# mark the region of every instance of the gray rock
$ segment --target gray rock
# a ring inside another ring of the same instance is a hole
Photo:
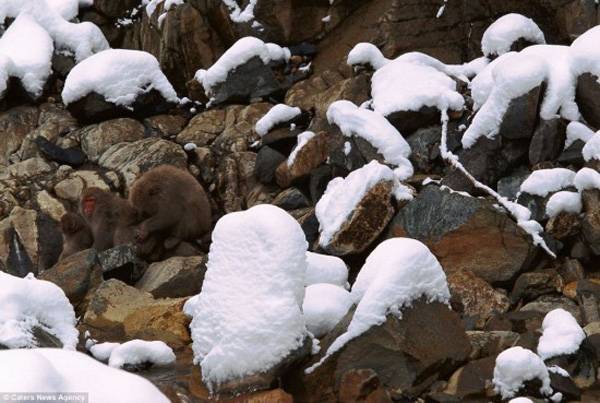
[[[587,122],[589,122],[594,128],[600,128],[600,85],[597,81],[599,78],[589,73],[585,73],[578,77],[576,95],[576,101],[579,107],[581,113]]]
[[[149,266],[142,277],[136,284],[136,288],[150,293],[156,298],[168,298],[185,297],[195,295],[199,293],[201,289],[206,269],[206,256],[193,256],[191,257],[174,257],[161,262],[154,263]]]
[[[558,118],[550,120],[541,120],[534,132],[529,148],[529,161],[532,166],[546,161],[552,161],[559,157],[563,149],[566,136],[566,123],[563,119]]]

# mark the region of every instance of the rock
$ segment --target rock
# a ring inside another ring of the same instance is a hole
[[[79,313],[85,312],[85,307],[77,306],[81,304],[89,291],[95,289],[102,281],[101,271],[96,262],[96,252],[92,249],[88,249],[77,253],[59,261],[56,265],[40,274],[40,279],[49,281],[59,286],[65,293],[71,303]]]
[[[40,236],[37,223],[37,214],[35,210],[28,209],[24,209],[20,207],[15,207],[9,217],[11,225],[14,231],[13,236],[13,241],[11,247],[11,253],[14,258],[12,262],[9,254],[8,267],[20,267],[24,270],[27,266],[35,275],[38,271],[39,245],[38,241]],[[28,273],[26,271],[22,276]]]
[[[119,245],[98,253],[97,258],[102,271],[103,279],[115,278],[129,284],[133,284],[140,279],[146,267],[144,262],[137,257],[135,247],[128,245]]]
[[[61,218],[67,212],[63,204],[53,197],[45,190],[44,190],[37,193],[36,198],[36,202],[40,210],[47,215],[56,222],[60,222]]]
[[[128,118],[122,118],[105,121],[99,124],[88,126],[80,130],[81,144],[83,150],[92,162],[97,162],[105,151],[117,143],[132,142],[143,139],[144,135],[144,128],[142,124],[135,120]]]
[[[542,296],[536,300],[525,305],[519,311],[533,311],[544,315],[554,309],[561,308],[572,314],[579,323],[582,323],[582,316],[579,307],[572,301],[565,297],[559,296]]]
[[[578,214],[561,213],[549,219],[545,227],[545,231],[555,239],[561,241],[579,234],[581,230],[581,226],[580,219]]]
[[[439,124],[440,120],[440,111],[435,107],[425,106],[417,111],[400,111],[394,112],[386,116],[386,117],[395,128],[404,135],[408,135],[416,131],[417,129],[424,128]]]
[[[381,181],[370,189],[356,206],[353,213],[349,216],[332,238],[329,244],[320,246],[328,253],[339,256],[363,252],[384,230],[394,214],[394,209],[391,203],[393,185],[391,181]]]
[[[600,128],[600,84],[597,82],[598,78],[592,74],[586,73],[579,76],[577,80],[576,101],[579,107],[581,113],[587,122],[597,129]]]
[[[47,158],[58,163],[70,165],[76,167],[84,164],[86,160],[86,156],[80,149],[75,147],[64,149],[60,147],[43,137],[37,137],[34,141],[43,155]]]
[[[472,272],[460,270],[450,273],[447,277],[448,283],[452,297],[451,302],[455,310],[461,313],[467,318],[471,318],[477,322],[477,327],[482,328],[488,318],[497,313],[503,313],[507,311],[510,306],[507,296],[491,287],[487,282],[476,276]]]
[[[471,360],[492,356],[494,357],[501,352],[516,345],[520,337],[518,333],[511,331],[467,331],[466,333],[472,348],[470,356]]]
[[[553,271],[547,270],[542,272],[530,272],[521,274],[517,279],[510,295],[512,305],[515,304],[522,300],[526,302],[536,299],[542,295],[562,292],[563,282],[559,275]]]
[[[159,137],[169,139],[174,137],[184,129],[187,124],[189,119],[180,115],[157,115],[145,119],[143,123],[146,130],[151,137]]]
[[[179,144],[193,143],[200,147],[209,145],[213,142],[215,138],[225,130],[226,123],[226,111],[222,109],[210,109],[199,114],[193,117],[184,129],[178,134],[176,139]]]
[[[183,169],[187,169],[187,155],[181,147],[174,143],[162,139],[154,138],[149,138],[128,143],[119,143],[112,146],[102,154],[98,162],[100,166],[117,171],[123,176],[127,189],[133,182],[137,176],[157,166],[165,164],[173,165]]]
[[[591,190],[585,190],[582,194],[583,209],[585,213],[582,222],[582,233],[586,243],[595,255],[600,255],[600,190],[596,189]]]
[[[82,191],[89,187],[97,187],[103,190],[110,190],[110,188],[103,178],[96,171],[78,170],[69,174],[67,178],[57,183],[54,188],[55,193],[59,198],[76,203],[79,201]]]
[[[489,283],[508,280],[528,264],[533,247],[525,234],[506,213],[494,207],[494,202],[443,191],[436,186],[427,186],[395,216],[390,226],[388,237],[408,237],[417,239],[425,243],[436,256],[447,273],[463,270],[469,271]]]
[[[37,126],[39,114],[38,108],[26,106],[19,106],[0,113],[0,166],[9,164],[9,157],[20,148],[24,138],[30,132]]]
[[[578,139],[577,138],[570,146],[563,150],[557,161],[562,164],[567,165],[583,166],[585,162],[583,158],[582,151],[586,143]]]
[[[165,113],[176,105],[165,99],[159,91],[152,89],[149,91],[138,95],[134,102],[127,107],[116,104],[107,100],[101,95],[95,92],[91,92],[79,99],[67,105],[68,111],[80,121],[88,123],[94,123],[121,117],[134,117],[140,119],[150,116]]]
[[[272,104],[264,103],[254,103],[247,106],[235,105],[231,106],[226,109],[226,126],[222,133],[217,136],[211,145],[211,150],[217,155],[222,156],[231,153],[248,151],[250,144],[254,142],[255,137],[249,135],[253,130],[257,121],[272,107]]]
[[[310,206],[310,203],[306,196],[297,188],[289,188],[279,193],[271,203],[287,211],[292,210],[308,207]]]
[[[206,269],[206,256],[193,256],[191,257],[174,257],[161,262],[154,263],[149,266],[142,277],[136,284],[136,288],[150,293],[156,298],[162,298],[169,297],[171,298],[193,296],[200,292]]]
[[[404,308],[401,321],[392,315],[388,315],[386,322],[379,326],[373,327],[349,342],[339,351],[334,354],[312,373],[292,372],[283,383],[286,387],[299,401],[333,401],[343,375],[353,370],[370,369],[377,373],[382,386],[388,389],[400,390],[403,395],[408,398],[416,396],[436,380],[449,374],[468,358],[471,348],[458,316],[443,304],[415,301],[411,308]],[[325,352],[329,346],[347,327],[353,313],[351,311],[321,343],[321,355]],[[310,362],[312,363],[319,359],[320,355]]]
[[[18,162],[8,166],[8,172],[13,178],[21,180],[32,178],[52,172],[53,168],[44,159],[40,158],[31,158],[24,161]]]
[[[512,100],[510,102],[508,109],[502,119],[499,131],[500,135],[508,139],[516,139],[531,138],[534,133],[536,126],[538,115],[538,106],[542,92],[541,85],[530,91],[526,94]],[[551,126],[547,128],[543,126],[537,130],[542,133],[545,131],[555,129]]]
[[[240,152],[231,154],[223,158],[216,172],[216,186],[220,205],[226,213],[242,210],[247,204],[250,193],[256,184],[255,171],[256,154],[249,152]]]
[[[444,391],[445,393],[465,400],[478,398],[485,399],[492,393],[493,387],[492,381],[496,357],[491,356],[481,359],[472,361],[460,368],[452,375],[448,381],[448,385]]]
[[[288,164],[288,161],[284,161],[280,164],[275,173],[277,183],[280,187],[285,188],[289,187],[293,182],[309,175],[312,170],[317,167],[327,159],[328,152],[327,141],[327,135],[324,131],[312,137],[298,152],[292,164]]]
[[[581,280],[577,282],[576,295],[583,314],[583,318],[587,324],[588,323],[600,321],[600,311],[599,307],[600,299],[600,285],[597,281],[589,280]]]
[[[132,9],[138,5],[137,0],[124,0],[119,2],[115,2],[108,0],[95,0],[93,4],[95,10],[96,10],[105,16],[114,19],[119,18],[125,15],[127,11]]]
[[[273,182],[275,178],[275,174],[276,170],[280,164],[287,160],[286,156],[279,152],[268,146],[262,146],[257,154],[256,167],[255,165],[257,179],[262,183],[269,184]]]
[[[547,161],[552,161],[559,157],[563,149],[566,136],[566,123],[563,119],[557,118],[550,120],[541,120],[535,130],[529,148],[529,162],[531,166]]]
[[[352,369],[343,374],[340,381],[339,394],[339,403],[351,403],[361,401],[365,399],[372,393],[380,387],[380,381],[376,372],[371,369]]]
[[[500,195],[509,199],[510,200],[514,200],[519,192],[520,190],[520,186],[522,183],[531,173],[528,169],[523,167],[510,175],[502,178],[498,180],[497,185],[497,190]]]

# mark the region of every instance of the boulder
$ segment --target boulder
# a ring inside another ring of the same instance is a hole
[[[543,295],[557,293],[561,292],[563,286],[563,282],[559,275],[554,271],[546,270],[539,272],[530,272],[521,274],[517,279],[510,295],[511,303],[515,304],[522,300],[526,302],[533,300]]]
[[[470,358],[472,360],[492,356],[494,357],[501,352],[517,344],[520,336],[518,333],[511,331],[506,331],[499,330],[495,331],[468,331],[466,332],[472,347]]]
[[[57,145],[43,137],[36,137],[34,141],[41,153],[49,160],[62,164],[70,165],[76,167],[84,164],[87,158],[81,149],[77,147],[63,148]]]
[[[563,150],[566,136],[566,128],[567,124],[565,120],[558,118],[550,120],[541,120],[538,124],[533,134],[529,148],[529,162],[531,166],[547,161],[552,161],[558,158]]]
[[[579,76],[577,80],[576,101],[579,107],[581,113],[587,122],[589,122],[594,127],[598,129],[600,128],[600,85],[597,77],[590,73],[586,73]]]
[[[425,243],[438,259],[446,272],[450,273],[460,270],[470,271],[475,275],[490,283],[508,280],[529,264],[529,260],[534,249],[524,231],[503,211],[494,206],[494,201],[470,197],[442,190],[436,186],[425,186],[418,196],[401,209],[391,222],[387,237],[408,237],[417,239]]]
[[[110,190],[109,186],[105,180],[98,172],[86,170],[80,170],[76,171],[73,171],[64,179],[58,182],[54,187],[54,191],[59,198],[76,203],[79,201],[82,191],[89,187],[97,187],[104,190]]]
[[[542,87],[538,86],[527,93],[510,101],[508,109],[504,115],[499,130],[500,135],[508,139],[526,139],[531,138],[534,132],[538,118],[538,107],[542,94]]]
[[[36,194],[36,203],[40,211],[44,213],[56,222],[60,222],[61,218],[67,212],[63,204],[55,198],[49,194],[46,190],[42,190]]]
[[[143,123],[148,136],[153,137],[159,137],[167,139],[174,139],[178,133],[182,131],[189,121],[188,117],[180,115],[173,115],[163,114],[150,117],[144,120]]]
[[[193,296],[200,292],[206,269],[206,256],[193,256],[191,257],[173,257],[164,261],[151,264],[147,269],[142,277],[136,284],[136,288],[150,293],[156,298],[163,298],[168,297],[172,298]]]
[[[226,111],[222,109],[210,109],[199,114],[193,117],[181,132],[177,135],[176,139],[179,144],[193,143],[200,147],[210,145],[218,135],[224,131],[226,126]]]
[[[582,232],[586,243],[595,255],[600,255],[600,190],[596,189],[591,190],[585,190],[582,195],[582,199],[584,210],[584,217],[582,221]]]
[[[221,160],[216,172],[216,190],[218,198],[218,202],[226,213],[242,210],[247,204],[252,190],[256,184],[255,170],[256,154],[251,152],[237,152],[227,156]]]
[[[422,108],[416,111],[400,111],[394,112],[386,116],[386,117],[395,128],[403,135],[408,135],[416,131],[417,129],[424,128],[439,124],[440,120],[440,112],[436,107],[424,106]]]
[[[287,160],[282,162],[277,169],[275,173],[277,183],[280,187],[285,188],[289,187],[293,182],[309,175],[312,170],[324,162],[327,158],[328,153],[327,140],[327,133],[321,132],[310,139],[297,153],[292,163],[289,165]]]
[[[288,188],[280,193],[273,199],[272,204],[277,206],[287,211],[309,207],[310,203],[307,197],[297,188]]]
[[[257,154],[256,165],[255,167],[256,171],[256,176],[259,181],[264,184],[269,184],[273,182],[275,178],[275,174],[278,167],[287,160],[286,156],[271,147],[265,145],[261,147]]]
[[[462,400],[473,399],[479,398],[484,399],[493,394],[493,387],[492,382],[496,356],[492,356],[472,361],[471,361],[452,374],[444,391],[448,395],[457,397]]]
[[[38,123],[39,112],[37,108],[28,106],[19,106],[0,113],[0,166],[9,165],[9,156],[18,150],[27,134],[35,129]]]
[[[81,146],[83,150],[92,162],[97,162],[104,152],[116,143],[131,142],[144,139],[144,126],[137,121],[129,118],[121,118],[101,122],[103,123],[87,126],[80,130]]]
[[[136,250],[134,246],[126,244],[116,246],[98,253],[97,259],[102,271],[102,275],[104,279],[116,278],[128,284],[133,284],[140,279],[146,267],[145,263],[137,257]]]

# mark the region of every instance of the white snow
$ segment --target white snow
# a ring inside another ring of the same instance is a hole
[[[582,150],[582,155],[585,161],[589,162],[594,159],[596,160],[600,160],[600,133],[597,133],[589,139],[586,143]]]
[[[156,9],[160,4],[164,2],[163,10],[164,11],[159,18],[166,14],[167,11],[171,9],[171,7],[183,4],[184,0],[142,0],[142,5],[144,6],[148,17],[151,17],[154,13]]]
[[[519,39],[523,38],[529,42],[537,44],[545,44],[545,39],[544,34],[535,22],[531,19],[519,14],[511,13],[503,16],[498,19],[487,28],[482,37],[482,53],[487,56],[500,55],[509,52],[512,44]]]
[[[0,38],[0,58],[6,57],[6,61],[0,63],[0,76],[4,76],[0,80],[0,94],[6,90],[8,76],[16,77],[20,79],[25,90],[35,98],[41,95],[45,84],[52,71],[52,59],[54,48],[52,39],[48,34],[30,15],[21,13]]]
[[[87,393],[90,402],[132,403],[168,403],[169,399],[165,396],[149,381],[139,376],[107,366],[82,353],[59,349],[40,348],[31,349],[0,350],[0,390],[6,394],[65,393]]]
[[[399,181],[412,177],[414,171],[412,165],[408,159],[411,152],[410,146],[394,126],[389,123],[383,116],[376,112],[358,107],[351,102],[346,100],[341,100],[332,103],[328,108],[327,113],[328,123],[337,125],[340,129],[343,135],[347,137],[357,136],[362,138],[368,142],[383,156],[386,163],[396,166],[394,171]]]
[[[584,33],[574,40],[571,46],[571,53],[573,61],[572,65],[575,75],[580,75],[584,73],[591,73],[597,77],[600,77],[600,49],[598,49],[598,43],[600,43],[600,26],[595,26]]]
[[[542,169],[533,171],[525,181],[524,180],[520,187],[520,191],[533,195],[545,197],[549,194],[563,189],[568,187],[573,186],[576,173],[566,168],[552,168],[550,169]]]
[[[321,284],[315,284],[307,286],[303,304],[303,312],[307,328],[315,337],[319,338],[330,332],[346,314],[353,305],[349,292],[339,286],[323,283]]]
[[[273,61],[282,61],[287,62],[291,55],[288,48],[284,48],[272,43],[266,43],[259,39],[254,37],[243,37],[236,42],[207,70],[201,69],[196,72],[195,79],[202,84],[207,94],[211,94],[214,87],[221,82],[225,81],[230,71],[244,64],[254,57],[259,57],[266,65]]]
[[[135,50],[115,49],[109,49],[96,54],[76,65],[67,76],[62,94],[63,102],[67,105],[80,99],[92,92],[100,94],[109,102],[122,106],[128,107],[135,101],[138,96],[151,90],[156,90],[168,101],[175,103],[179,101],[176,92],[160,69],[157,59],[149,53]]]
[[[549,217],[554,217],[563,212],[567,213],[578,214],[582,211],[582,206],[581,195],[577,192],[562,191],[555,193],[551,196],[546,204],[546,215]]]
[[[120,344],[115,342],[106,342],[102,343],[93,344],[87,348],[88,350],[94,358],[100,361],[107,363],[112,353]]]
[[[173,350],[162,341],[148,341],[135,339],[121,344],[112,350],[108,363],[109,367],[122,368],[126,365],[131,365],[133,366],[148,363],[157,366],[163,366],[171,364],[176,360]]]
[[[475,111],[479,110],[488,98],[494,87],[494,79],[493,72],[495,67],[504,59],[516,54],[515,52],[508,52],[490,62],[473,78],[469,84],[471,90],[471,94],[474,102],[473,109]]]
[[[520,397],[509,400],[509,403],[533,403],[533,401],[528,398],[524,397]]]
[[[319,223],[320,236],[319,243],[322,247],[326,247],[347,220],[355,211],[358,204],[371,188],[381,182],[387,181],[392,182],[394,187],[402,191],[401,196],[409,200],[413,196],[397,181],[393,171],[388,167],[373,160],[368,164],[352,172],[345,178],[337,177],[330,181],[325,192],[315,206],[315,213]]]
[[[295,219],[282,209],[271,205],[259,205],[244,211],[231,213],[224,216],[218,221],[213,232],[205,277],[200,295],[186,302],[183,312],[194,317],[190,326],[193,342],[194,362],[201,365],[203,380],[210,388],[227,381],[266,371],[304,344],[307,332],[301,310],[304,294],[307,243],[303,231]]]
[[[435,257],[424,244],[417,240],[408,238],[391,238],[379,244],[371,253],[366,260],[352,288],[351,295],[353,302],[358,304],[347,330],[333,342],[320,362],[307,370],[308,373],[313,370],[352,339],[356,338],[372,327],[385,323],[388,313],[402,319],[402,308],[410,307],[413,301],[423,297],[429,302],[449,303],[450,295],[445,274],[441,266]]]
[[[298,135],[297,139],[297,143],[296,145],[288,157],[286,163],[288,167],[292,166],[298,154],[302,149],[312,138],[316,136],[315,132],[306,131]]]
[[[566,138],[564,148],[567,148],[577,140],[579,140],[585,143],[593,137],[595,133],[585,125],[579,122],[573,121],[568,124],[566,130]]]
[[[256,5],[258,0],[249,0],[247,5],[242,9],[238,4],[236,0],[222,0],[222,3],[228,7],[230,11],[230,17],[231,21],[238,23],[248,23],[254,20],[254,8]]]
[[[343,260],[338,257],[311,252],[307,252],[306,255],[307,267],[305,281],[305,285],[308,286],[315,284],[324,283],[336,285],[347,289],[349,288],[348,279],[348,269]]]
[[[40,328],[57,337],[62,343],[65,349],[75,349],[78,339],[78,332],[75,327],[76,323],[74,310],[61,288],[50,282],[36,279],[31,274],[24,278],[16,277],[0,271],[0,331],[0,343],[10,348],[31,348],[36,347],[32,332],[35,326]]]
[[[551,311],[546,315],[543,321],[542,326],[543,333],[539,340],[537,350],[538,355],[544,360],[546,360],[556,356],[573,354],[578,351],[581,344],[586,337],[585,333],[576,320],[570,313],[563,309],[559,308]]]
[[[49,6],[61,15],[64,19],[68,21],[73,19],[78,16],[79,8],[79,0],[46,0]]]
[[[288,122],[301,114],[301,109],[297,107],[293,107],[283,104],[277,104],[270,109],[264,116],[257,121],[255,128],[256,133],[261,137],[265,135],[274,127],[282,123]]]
[[[0,3],[0,23],[3,23],[6,18],[17,18],[21,12],[29,15],[42,27],[43,27],[54,41],[54,47],[58,50],[66,50],[73,53],[77,62],[81,61],[95,53],[109,48],[108,43],[101,30],[94,24],[90,22],[74,23],[69,22],[55,9],[55,5],[50,5],[47,0],[2,0]]]
[[[536,379],[540,380],[542,384],[540,389],[540,393],[547,396],[552,394],[548,370],[541,358],[531,351],[518,346],[507,349],[499,354],[495,363],[493,382],[496,393],[500,393],[503,399],[511,398],[524,386],[524,382]]]
[[[352,50],[349,53],[347,59],[347,64],[351,66],[367,65],[371,66],[375,70],[377,70],[389,63],[391,60],[384,57],[381,51],[373,44],[365,42],[361,42],[354,46]]]
[[[437,107],[440,111],[445,109],[462,110],[464,106],[464,99],[456,90],[456,82],[446,74],[429,65],[407,61],[399,58],[377,70],[374,74],[371,81],[371,95],[373,99],[373,107],[374,111],[384,116],[401,111],[417,111],[424,107]]]
[[[559,375],[563,377],[570,377],[570,375],[566,370],[561,367],[557,365],[553,365],[548,367],[548,371],[551,373],[554,373]]]
[[[575,176],[574,182],[574,186],[581,192],[588,189],[600,189],[600,173],[593,169],[584,167],[585,168],[580,169]]]

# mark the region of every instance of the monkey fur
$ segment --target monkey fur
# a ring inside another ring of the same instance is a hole
[[[63,234],[63,250],[58,260],[61,260],[78,252],[92,247],[94,241],[92,233],[90,228],[84,219],[79,214],[68,212],[61,217],[61,227]]]

